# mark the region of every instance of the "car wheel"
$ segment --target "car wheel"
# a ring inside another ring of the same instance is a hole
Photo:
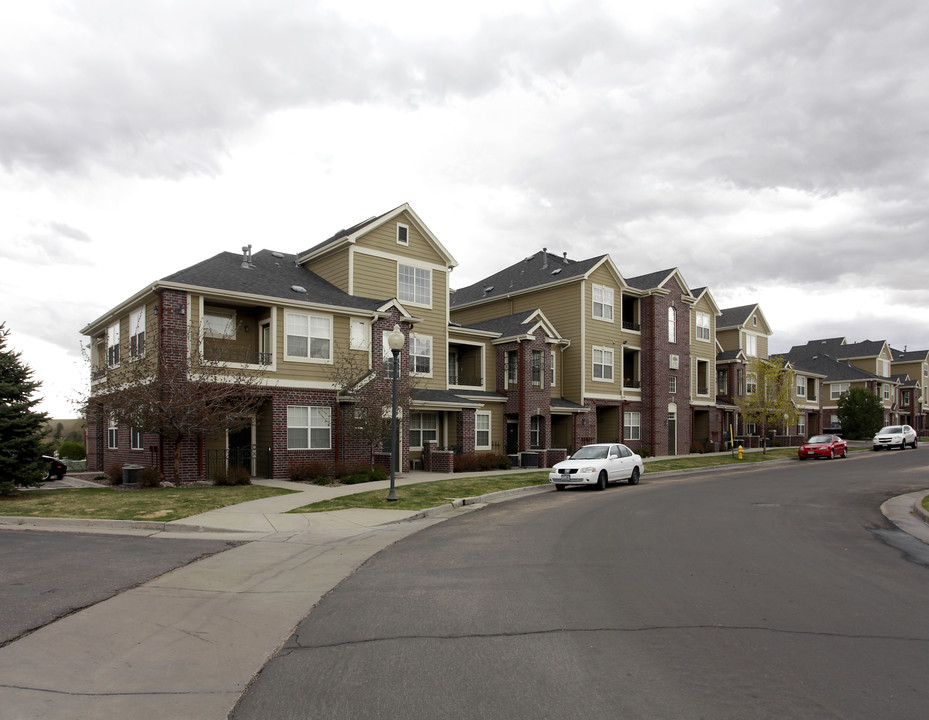
[[[799,456],[799,460],[801,461],[805,461],[807,458],[803,456]]]
[[[834,460],[835,458],[835,456],[834,449],[830,448],[830,452],[829,457],[830,460]]]
[[[565,484],[555,484],[555,489],[558,491],[563,491],[567,488]]]
[[[845,447],[840,457],[844,459],[848,457],[848,452],[847,447]]]
[[[912,444],[913,449],[918,449],[918,437],[916,438],[914,438],[913,445]]]
[[[605,490],[608,483],[608,478],[605,469],[599,474],[596,486],[597,490]]]
[[[631,475],[628,480],[628,485],[636,485],[639,483],[640,475],[638,467],[634,467]]]
[[[873,451],[875,451],[875,452],[879,450],[879,446],[873,446]]]

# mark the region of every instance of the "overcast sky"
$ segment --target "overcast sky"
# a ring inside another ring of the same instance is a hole
[[[628,2],[483,0],[458,3],[418,0],[253,0],[31,0],[0,3],[0,317],[12,331],[10,343],[43,381],[44,408],[57,418],[75,416],[69,400],[86,381],[78,329],[151,282],[222,251],[239,252],[242,246],[298,253],[348,226],[408,201],[459,263],[451,286],[464,287],[541,248],[579,260],[608,252],[626,277],[677,266],[691,287],[708,286],[722,308],[758,302],[774,329],[772,351],[818,337],[887,340],[895,347],[929,348],[929,227],[929,4],[920,0],[713,0]]]

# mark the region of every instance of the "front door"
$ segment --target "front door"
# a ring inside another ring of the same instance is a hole
[[[676,412],[669,412],[667,429],[668,427],[668,455],[676,455]]]
[[[252,461],[252,427],[247,427],[240,430],[228,433],[228,466],[230,469],[240,467],[244,468],[248,471],[250,475],[253,474]]]
[[[506,453],[511,455],[519,452],[519,424],[516,422],[508,422],[506,425]]]

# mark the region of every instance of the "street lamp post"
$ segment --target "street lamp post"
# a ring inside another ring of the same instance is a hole
[[[395,489],[395,473],[397,453],[397,434],[396,430],[397,418],[397,395],[399,368],[399,354],[404,344],[405,339],[398,324],[395,324],[393,329],[388,336],[388,344],[393,356],[392,389],[391,441],[390,466],[390,486],[387,501],[398,501]]]

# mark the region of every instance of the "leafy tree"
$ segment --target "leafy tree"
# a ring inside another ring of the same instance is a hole
[[[843,434],[849,438],[870,438],[883,426],[884,409],[880,398],[874,393],[862,387],[854,387],[842,393],[837,403],[837,416],[841,425]]]
[[[114,417],[119,424],[158,434],[173,445],[173,470],[175,478],[180,478],[180,463],[184,441],[199,437],[208,437],[250,426],[253,416],[268,397],[262,384],[264,372],[245,368],[216,356],[200,354],[198,339],[194,334],[191,353],[165,353],[152,350],[108,373],[102,386],[95,387],[93,396],[88,399],[88,408],[96,408],[101,418]]]
[[[42,476],[41,456],[43,452],[43,439],[44,426],[48,419],[46,414],[33,410],[40,399],[33,396],[42,383],[33,380],[33,372],[21,359],[21,354],[6,349],[9,330],[4,321],[0,326],[0,494],[11,494],[17,486],[37,486]]]
[[[753,389],[736,402],[746,422],[754,423],[759,430],[761,436],[766,437],[769,430],[796,424],[799,413],[792,399],[793,373],[781,358],[754,358],[748,363],[747,372]]]

